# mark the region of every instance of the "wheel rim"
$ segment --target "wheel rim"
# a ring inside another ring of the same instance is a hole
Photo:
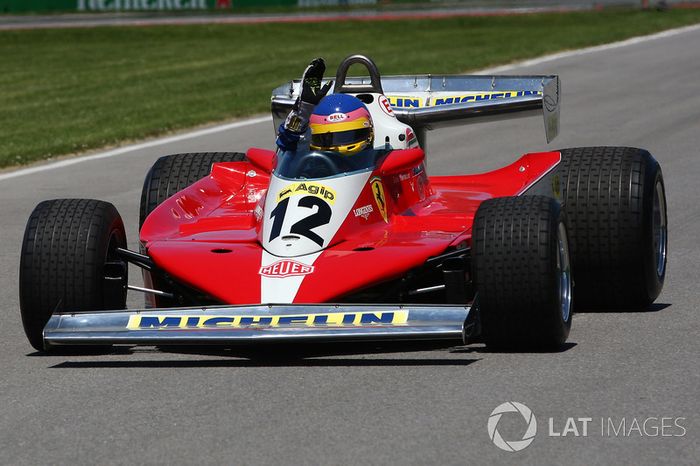
[[[121,260],[116,251],[117,248],[120,247],[120,240],[118,232],[115,230],[110,233],[110,235],[105,256],[105,263],[109,263],[109,262],[117,260],[117,261]]]
[[[661,278],[665,273],[667,249],[667,229],[666,204],[662,182],[657,181],[654,194],[653,221],[654,246],[657,277]]]
[[[125,292],[128,284],[128,265],[119,256],[116,251],[117,247],[122,247],[123,239],[116,229],[110,233],[102,271],[103,289],[103,293],[107,293],[110,297],[114,295],[106,290],[111,290],[118,285],[113,284],[114,280],[120,279],[119,287]],[[121,306],[123,303],[117,303]]]
[[[557,266],[557,270],[559,278],[559,297],[561,313],[564,322],[568,322],[571,313],[572,291],[572,285],[568,241],[565,227],[563,223],[560,223],[558,228],[557,237],[558,243]]]

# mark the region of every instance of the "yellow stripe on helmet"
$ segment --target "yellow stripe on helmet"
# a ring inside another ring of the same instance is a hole
[[[371,127],[368,118],[362,117],[355,120],[347,122],[316,124],[310,124],[312,134],[322,134],[334,132],[339,132],[367,128]]]

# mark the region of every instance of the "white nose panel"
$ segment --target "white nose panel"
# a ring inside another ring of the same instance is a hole
[[[272,175],[265,203],[262,244],[265,250],[277,257],[293,257],[316,253],[326,248],[344,221],[371,175],[371,170],[351,175],[317,180],[285,180]]]
[[[321,252],[295,258],[294,260],[281,258],[270,254],[266,251],[263,251],[260,273],[261,277],[261,303],[269,304],[274,303],[280,304],[287,303],[292,303],[306,275],[313,273],[315,260],[320,256]]]

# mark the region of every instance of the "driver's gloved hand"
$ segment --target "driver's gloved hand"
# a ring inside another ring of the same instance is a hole
[[[302,133],[306,131],[309,119],[312,112],[315,107],[319,102],[328,92],[333,83],[330,81],[321,87],[324,72],[326,67],[323,58],[319,57],[311,61],[305,70],[302,77],[301,84],[301,91],[293,110],[289,115],[284,125],[284,128],[295,133]]]
[[[321,99],[327,94],[332,84],[331,80],[322,87],[321,86],[324,72],[326,68],[325,63],[323,58],[316,58],[308,65],[303,74],[302,81],[302,88],[299,100],[302,103],[307,103],[314,106],[318,104]]]

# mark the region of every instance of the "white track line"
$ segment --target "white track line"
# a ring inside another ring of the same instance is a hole
[[[101,159],[149,148],[225,131],[271,121],[272,116],[264,116],[211,127],[166,137],[126,146],[95,154],[66,159],[55,162],[17,170],[0,174],[0,181],[54,169],[61,168],[88,161]]]
[[[0,181],[72,165],[88,161],[101,159],[149,148],[229,130],[271,121],[271,116],[254,118],[217,126],[127,146],[92,155],[72,158],[0,174]],[[650,35],[634,37],[622,41],[552,54],[533,59],[517,62],[510,64],[476,71],[475,74],[494,74],[512,70],[516,68],[531,66],[566,58],[619,48],[674,36],[688,32],[700,30],[700,24],[696,24],[664,31]]]
[[[664,38],[671,37],[688,32],[700,30],[700,24],[693,25],[672,29],[649,35],[633,37],[625,40],[601,45],[555,53],[528,60],[520,61],[505,65],[480,70],[475,72],[475,74],[494,74],[512,70],[511,69],[537,65],[561,59],[624,47]]]

